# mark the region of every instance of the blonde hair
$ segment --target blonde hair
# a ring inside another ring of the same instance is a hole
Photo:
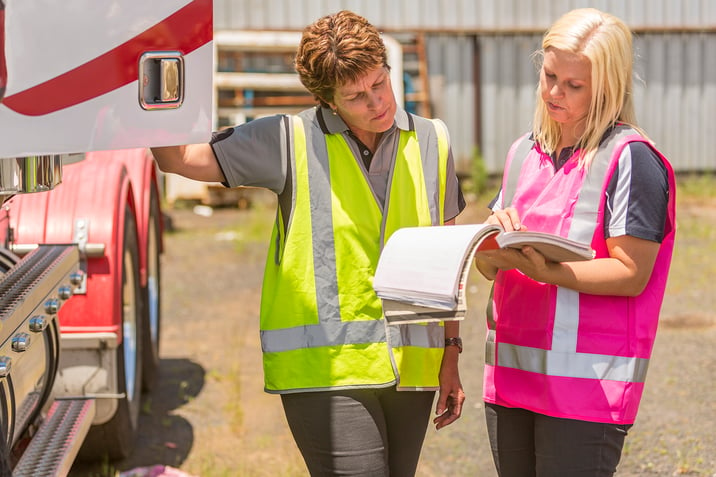
[[[295,59],[295,67],[304,86],[326,107],[328,102],[332,102],[336,88],[343,84],[356,81],[367,72],[380,66],[388,67],[386,48],[378,30],[364,18],[350,11],[344,10],[335,14],[324,16],[304,29]]]
[[[575,145],[581,149],[580,164],[586,167],[590,164],[605,132],[618,122],[629,125],[643,133],[637,126],[633,102],[633,65],[632,34],[628,27],[618,18],[593,8],[583,8],[570,11],[555,22],[543,37],[542,48],[536,54],[541,60],[546,50],[551,48],[585,56],[591,62],[591,73],[592,95],[583,133]],[[560,125],[549,116],[548,111],[538,88],[533,125],[534,138],[546,152],[551,154],[557,149],[561,136]]]

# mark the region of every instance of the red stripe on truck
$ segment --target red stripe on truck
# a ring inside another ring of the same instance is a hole
[[[5,106],[23,115],[38,116],[54,112],[89,100],[103,95],[138,79],[139,59],[142,54],[148,51],[177,51],[187,54],[211,41],[213,34],[212,0],[194,0],[167,18],[133,38],[102,55],[95,58],[69,71],[21,92],[5,97],[2,102]]]

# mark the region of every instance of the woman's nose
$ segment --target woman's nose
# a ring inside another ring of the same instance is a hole
[[[370,92],[367,97],[368,99],[368,106],[371,110],[376,108],[381,104],[382,100],[381,94],[378,92]]]

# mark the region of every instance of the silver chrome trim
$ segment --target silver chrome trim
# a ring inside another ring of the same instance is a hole
[[[62,155],[40,155],[0,159],[0,195],[10,195],[20,193],[29,193],[47,191],[53,189],[62,182]]]

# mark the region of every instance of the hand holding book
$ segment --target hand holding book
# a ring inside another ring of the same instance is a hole
[[[577,242],[561,236],[548,233],[525,230],[517,230],[519,231],[501,232],[487,239],[494,238],[495,246],[492,248],[509,248],[520,249],[525,246],[530,246],[546,257],[548,261],[561,262],[588,260],[594,258],[594,250],[587,244]],[[485,247],[479,246],[478,251],[486,250],[490,246],[485,242]]]
[[[395,232],[386,243],[379,259],[373,286],[377,294],[383,301],[384,312],[388,322],[412,322],[462,319],[465,311],[464,287],[475,253],[479,251],[510,247],[518,249],[526,245],[533,247],[550,261],[565,261],[588,260],[595,256],[590,246],[552,234],[528,231],[504,232],[501,226],[493,224],[470,224],[464,225],[402,228]]]

